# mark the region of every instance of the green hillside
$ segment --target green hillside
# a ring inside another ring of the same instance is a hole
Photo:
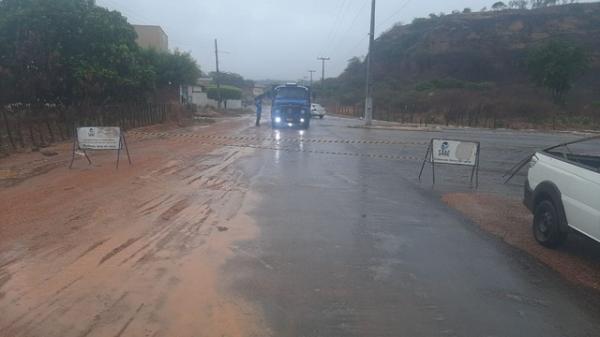
[[[412,24],[395,26],[377,38],[374,49],[375,117],[381,119],[411,121],[426,119],[430,122],[488,126],[493,121],[498,127],[497,122],[528,125],[555,123],[574,124],[600,124],[598,101],[600,97],[600,3],[589,3],[558,6],[528,10],[509,10],[472,13],[459,13],[414,20]],[[566,105],[554,105],[550,91],[538,86],[532,80],[527,60],[532,51],[554,41],[581,49],[587,58],[589,66],[581,76],[577,76],[566,98]],[[332,106],[354,106],[357,114],[364,99],[364,62],[357,58],[350,60],[346,71],[337,78],[328,80],[320,96]]]

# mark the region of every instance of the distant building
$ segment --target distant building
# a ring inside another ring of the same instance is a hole
[[[158,51],[166,52],[170,50],[169,49],[168,36],[160,26],[150,25],[133,25],[134,28],[138,36],[136,41],[139,46],[143,48],[152,48]]]

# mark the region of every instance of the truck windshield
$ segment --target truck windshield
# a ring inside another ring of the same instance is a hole
[[[281,99],[306,99],[307,97],[307,90],[303,88],[295,87],[286,87],[282,88],[278,88],[276,98]]]

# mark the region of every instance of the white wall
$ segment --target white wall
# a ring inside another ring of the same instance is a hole
[[[216,108],[218,107],[218,101],[214,100],[208,98],[207,93],[203,91],[202,87],[196,86],[189,86],[185,88],[184,93],[188,100],[188,103],[197,105],[201,107],[208,106]],[[227,100],[227,108],[229,109],[238,110],[242,109],[242,100]]]
[[[237,110],[241,110],[242,108],[242,101],[240,100],[228,100],[227,103],[227,107],[228,109]]]

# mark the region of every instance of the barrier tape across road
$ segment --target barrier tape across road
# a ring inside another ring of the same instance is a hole
[[[321,144],[357,144],[380,145],[428,145],[427,142],[408,141],[358,140],[311,139],[295,138],[283,138],[242,136],[201,135],[190,133],[148,132],[133,131],[128,134],[144,139],[166,137],[187,142],[197,139],[211,140],[202,144],[221,146],[281,151],[292,153],[305,153],[325,155],[344,156],[403,161],[421,161],[422,158],[411,156],[366,153],[335,151],[329,151],[310,149],[303,149],[295,147],[276,146],[272,146],[260,144],[252,144],[249,142],[274,142],[277,144],[298,144],[302,143]],[[240,143],[222,142],[224,141],[244,142]]]
[[[296,138],[286,138],[264,137],[242,136],[207,135],[202,135],[190,133],[151,132],[137,132],[130,132],[131,135],[139,135],[149,137],[161,137],[184,138],[209,139],[245,141],[257,141],[261,142],[266,141],[286,143],[311,143],[334,144],[355,144],[378,145],[428,145],[430,142],[418,141],[409,141],[403,140],[399,141],[377,140],[350,140],[330,139]]]

